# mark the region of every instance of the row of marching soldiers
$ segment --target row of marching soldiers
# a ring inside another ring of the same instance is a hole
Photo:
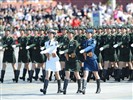
[[[97,42],[95,50],[96,56],[97,54],[99,69],[99,73],[101,80],[105,81],[110,79],[110,77],[114,77],[115,81],[119,81],[120,83],[121,78],[123,81],[125,77],[130,79],[129,80],[129,81],[133,81],[133,31],[132,27],[128,26],[108,26],[100,27],[89,27],[94,30],[94,32],[93,36],[96,40]],[[2,45],[0,48],[4,50],[3,59],[3,64],[1,72],[1,76],[0,80],[2,84],[4,81],[5,72],[7,64],[7,63],[11,63],[14,71],[14,76],[13,81],[17,83],[19,78],[20,70],[22,65],[24,62],[24,66],[22,76],[20,79],[25,80],[26,73],[28,72],[29,76],[28,81],[32,83],[32,79],[38,80],[39,78],[39,73],[41,68],[42,70],[42,75],[40,79],[42,81],[44,81],[45,75],[46,74],[45,67],[45,63],[47,58],[45,54],[43,54],[39,53],[43,50],[45,50],[45,45],[44,47],[45,42],[49,40],[46,29],[40,29],[37,28],[33,29],[20,29],[20,32],[21,36],[17,38],[17,43],[14,39],[10,29],[6,29],[5,31],[5,35],[2,39]],[[60,75],[62,80],[64,80],[65,74],[65,62],[66,58],[64,54],[60,54],[58,51],[62,51],[66,49],[68,44],[69,40],[66,34],[68,30],[72,30],[76,33],[74,39],[78,41],[78,46],[79,52],[82,48],[83,50],[82,44],[86,39],[86,31],[85,33],[86,27],[82,27],[72,28],[74,29],[67,27],[69,28],[62,28],[61,33],[61,34],[56,36],[56,39],[60,45],[58,48],[57,52],[58,55],[60,59],[61,68]],[[77,56],[80,61],[80,67],[81,65],[80,73],[81,78],[83,75],[83,66],[84,58],[83,54],[78,53]],[[14,49],[19,46],[18,59],[18,67],[16,67],[16,58],[14,54]],[[76,81],[76,79],[73,72],[71,72],[71,77],[70,75],[71,80]],[[92,77],[93,79],[93,74],[94,73],[90,72],[88,78],[88,82]],[[32,66],[30,68],[29,63],[32,62]],[[50,80],[51,80],[52,73],[51,71]],[[34,32],[34,35],[30,34]],[[32,75],[35,73],[35,76]]]

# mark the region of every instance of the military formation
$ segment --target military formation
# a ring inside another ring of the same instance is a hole
[[[4,78],[6,71],[7,63],[11,63],[14,71],[14,77],[12,80],[17,83],[19,82],[19,78],[25,82],[27,71],[29,76],[27,79],[30,83],[33,82],[33,78],[36,81],[40,80],[40,81],[44,82],[44,88],[39,90],[45,94],[47,89],[48,84],[52,79],[53,72],[55,72],[55,78],[58,84],[58,89],[57,93],[61,93],[66,94],[66,92],[69,80],[73,81],[78,83],[78,88],[77,93],[81,93],[85,94],[85,90],[87,82],[91,79],[96,80],[97,84],[97,88],[96,93],[100,93],[101,89],[100,88],[100,79],[105,82],[111,78],[114,78],[114,80],[119,82],[128,77],[128,81],[133,81],[133,26],[109,26],[87,27],[83,26],[81,27],[77,27],[73,28],[71,27],[59,28],[61,29],[55,28],[51,28],[47,29],[43,28],[39,29],[40,28],[26,29],[19,29],[21,35],[15,39],[11,29],[5,29],[5,33],[2,39],[2,44],[0,48],[4,52],[3,55],[1,74],[0,81],[2,84],[6,79]],[[16,59],[14,52],[15,48],[19,48],[18,59]],[[87,33],[93,33],[92,35],[93,39],[89,41]],[[20,71],[22,63],[24,64],[23,72],[21,73]],[[61,89],[61,81],[64,81],[63,89]],[[85,70],[89,70],[89,73],[84,73]],[[39,76],[40,70],[42,70],[41,74],[43,75]],[[87,68],[85,66],[94,66]],[[84,74],[90,74],[86,76]],[[61,32],[58,34],[59,30]],[[82,87],[80,86],[82,82]],[[29,65],[31,62],[31,66]],[[96,54],[96,56],[93,55]]]

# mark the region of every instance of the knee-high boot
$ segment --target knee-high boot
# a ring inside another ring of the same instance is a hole
[[[68,79],[65,79],[64,82],[63,90],[63,94],[66,94],[66,92],[68,84]]]
[[[35,80],[36,82],[38,80],[38,76],[40,71],[40,68],[35,68],[35,77],[33,77]]]
[[[27,72],[27,69],[25,68],[23,69],[23,73],[22,77],[19,78],[22,79],[24,81],[25,81],[25,77]]]
[[[40,89],[40,92],[43,92],[44,96],[46,94],[49,81],[50,80],[45,79],[44,81],[44,85],[43,89]]]
[[[4,82],[5,70],[1,70],[1,77],[0,80],[2,84]]]
[[[57,79],[58,89],[57,93],[61,93],[62,92],[61,85],[61,80],[62,79],[58,80]]]
[[[76,93],[81,93],[82,92],[81,87],[81,79],[79,79],[77,80],[78,88],[78,89]]]
[[[85,94],[85,92],[87,84],[87,80],[84,80],[83,78],[82,87],[82,94]]]
[[[33,75],[34,74],[34,70],[30,70],[29,72],[28,70],[29,76],[28,82],[29,80],[31,84],[32,81]]]
[[[98,79],[96,80],[97,86],[96,93],[100,93],[101,92],[100,83],[100,79]]]

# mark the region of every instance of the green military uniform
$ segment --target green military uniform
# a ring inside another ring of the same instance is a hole
[[[63,45],[59,46],[58,50],[56,51],[63,51],[67,49],[67,47],[69,40],[67,36],[64,35],[58,36],[56,39],[60,45],[61,44]],[[60,59],[60,61],[66,61],[65,55],[63,54],[59,55],[61,54],[58,54]]]
[[[124,35],[121,37],[122,46],[121,44],[118,48],[119,50],[119,61],[128,62],[131,60],[130,55],[130,51],[129,47],[130,37],[129,35],[125,33],[126,34],[122,34]]]
[[[67,47],[68,51],[67,53],[68,57],[68,60],[66,61],[65,70],[68,71],[79,71],[80,69],[79,61],[77,55],[76,54],[76,50],[78,46],[78,42],[77,41],[73,39],[74,40],[70,40],[68,44],[68,49]],[[74,33],[73,32],[73,34],[74,34]]]
[[[35,46],[33,46],[32,57],[33,62],[36,63],[43,63],[44,61],[44,55],[40,54],[41,50],[40,47],[42,47],[42,38],[39,36],[35,36],[33,40],[33,44],[35,44]],[[44,44],[43,45],[44,47]]]
[[[28,37],[24,36],[23,37],[19,37],[18,40],[19,45],[20,43],[19,50],[18,62],[29,63],[30,61],[29,49],[28,51],[26,48],[26,47],[28,44]]]
[[[9,37],[5,37],[3,41],[3,45],[8,45],[6,46],[5,47],[3,58],[3,63],[7,63],[5,62],[11,63],[15,63],[16,61],[16,60],[13,47],[12,46],[14,43],[14,39],[12,37],[8,36]]]

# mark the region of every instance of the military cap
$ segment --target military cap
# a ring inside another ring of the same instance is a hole
[[[3,30],[5,31],[11,31],[11,29],[12,28],[8,27]]]
[[[94,32],[94,30],[92,29],[88,29],[87,28],[86,33],[90,33],[93,34]]]
[[[50,29],[49,28],[48,33],[56,34],[56,31],[52,29]]]
[[[75,34],[74,30],[68,30],[67,33],[70,33]]]
[[[53,30],[59,30],[59,28],[57,27],[53,27]]]

